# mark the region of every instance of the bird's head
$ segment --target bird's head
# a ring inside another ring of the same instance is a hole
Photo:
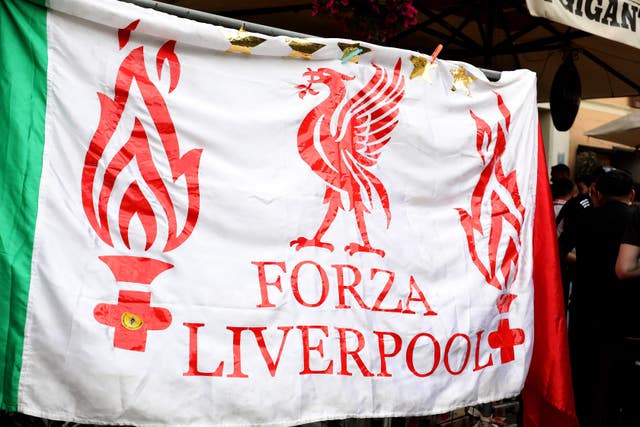
[[[307,71],[302,75],[307,78],[307,84],[296,85],[296,88],[299,89],[299,95],[302,99],[308,92],[312,95],[317,95],[319,92],[312,87],[316,84],[319,83],[325,84],[331,87],[333,82],[337,83],[343,80],[351,80],[355,78],[354,76],[349,76],[328,68],[320,68],[316,70],[312,70],[311,68],[307,68]]]

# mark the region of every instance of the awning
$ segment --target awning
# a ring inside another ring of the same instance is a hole
[[[592,137],[622,144],[633,147],[637,147],[640,146],[640,111],[636,111],[619,118],[600,126],[586,132],[585,135]]]

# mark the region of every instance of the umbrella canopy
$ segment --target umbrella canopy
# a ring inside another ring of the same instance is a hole
[[[605,124],[590,130],[585,133],[588,136],[619,143],[629,146],[634,147],[640,146],[640,111],[635,111]]]
[[[538,98],[541,102],[549,100],[553,79],[564,58],[570,55],[574,60],[582,84],[581,99],[633,96],[640,93],[640,51],[636,48],[610,40],[542,18],[532,17],[524,0],[414,0],[413,4],[419,12],[416,24],[385,40],[383,44],[430,54],[438,44],[444,44],[442,58],[464,61],[484,68],[496,70],[530,69],[538,74]],[[165,0],[173,5],[297,32],[319,36],[357,39],[354,25],[342,25],[332,17],[320,14],[312,16],[312,0],[247,0],[230,2],[225,0]]]

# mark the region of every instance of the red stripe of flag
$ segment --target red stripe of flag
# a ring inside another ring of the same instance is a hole
[[[538,149],[538,168],[536,202],[536,212],[534,222],[533,255],[534,309],[534,348],[529,373],[522,392],[524,427],[573,427],[578,426],[575,410],[568,347],[567,330],[560,272],[556,231],[541,132],[539,128]]]

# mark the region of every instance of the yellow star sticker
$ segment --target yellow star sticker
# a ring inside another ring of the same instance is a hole
[[[232,45],[225,51],[227,52],[250,54],[252,49],[265,41],[266,39],[251,35],[245,30],[243,25],[238,31],[230,30],[224,31],[227,39]]]
[[[465,89],[467,96],[471,96],[469,86],[477,78],[473,76],[468,74],[463,66],[458,66],[457,69],[450,70],[453,77],[453,85],[451,88],[452,91],[456,91],[458,89]]]
[[[292,50],[292,51],[288,56],[294,58],[311,59],[313,53],[314,53],[326,45],[312,42],[302,39],[287,39],[287,43]]]
[[[427,57],[422,55],[417,56],[413,55],[410,57],[410,61],[413,63],[414,67],[410,76],[410,79],[421,76],[427,81],[431,84],[432,83],[431,79],[430,72],[437,67],[437,63],[434,61],[429,61]]]
[[[361,55],[371,51],[369,48],[360,46],[360,43],[338,43],[339,48],[341,49],[343,54],[340,61],[345,61],[349,57],[348,62],[358,63],[359,57]],[[359,52],[358,53],[354,55],[355,52]]]

